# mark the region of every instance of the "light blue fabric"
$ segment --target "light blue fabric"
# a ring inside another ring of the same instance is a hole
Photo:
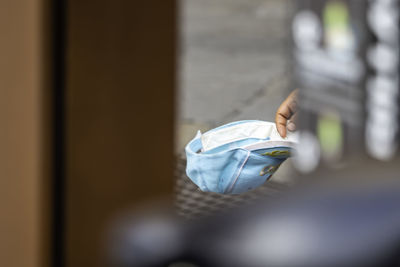
[[[290,153],[286,153],[292,148],[286,147],[275,147],[250,151],[243,148],[243,146],[255,143],[261,140],[268,140],[268,138],[264,139],[249,138],[220,146],[205,152],[201,152],[202,148],[201,134],[199,130],[196,136],[186,147],[187,163],[186,172],[189,178],[203,191],[213,192],[227,194],[235,194],[242,193],[257,188],[270,178],[275,171],[279,168],[280,164],[288,158]],[[241,123],[245,123],[250,121],[241,121],[222,126],[216,129],[229,127]],[[282,155],[276,155],[277,152],[283,151]],[[268,152],[276,152],[274,154]]]

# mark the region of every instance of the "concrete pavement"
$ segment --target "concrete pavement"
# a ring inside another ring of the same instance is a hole
[[[244,119],[259,119],[273,121],[276,109],[289,92],[287,71],[288,33],[289,28],[287,24],[288,0],[181,0],[181,19],[179,24],[181,33],[179,80],[180,94],[178,100],[177,153],[182,153],[184,145],[193,137],[198,129],[204,131],[228,122]]]

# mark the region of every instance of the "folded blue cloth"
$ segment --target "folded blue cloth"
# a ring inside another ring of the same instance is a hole
[[[187,163],[186,172],[189,178],[203,191],[213,192],[225,194],[237,194],[251,190],[261,185],[272,176],[272,175],[279,167],[290,155],[292,149],[297,142],[295,134],[288,134],[288,138],[281,138],[274,123],[254,120],[248,121],[249,120],[230,123],[209,131],[203,134],[199,131],[192,141],[185,148],[187,159]]]

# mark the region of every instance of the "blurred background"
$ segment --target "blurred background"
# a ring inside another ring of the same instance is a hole
[[[185,0],[180,2],[180,21],[179,26],[181,34],[179,75],[180,79],[180,95],[178,103],[179,110],[178,115],[180,127],[179,138],[179,150],[190,140],[197,129],[214,127],[231,121],[245,119],[261,119],[273,122],[275,111],[288,92],[287,83],[288,79],[287,56],[289,45],[288,41],[289,35],[288,28],[289,18],[287,1],[243,1],[239,0],[197,1]]]
[[[233,121],[244,120],[254,120],[274,121],[277,108],[290,92],[290,69],[289,65],[290,37],[289,27],[290,19],[290,1],[258,0],[251,1],[233,0],[203,1],[184,0],[179,2],[180,18],[178,26],[180,34],[178,73],[179,88],[177,101],[177,132],[176,151],[178,155],[184,153],[184,147],[195,135],[198,130],[205,131]],[[288,182],[290,178],[286,166],[273,178],[284,183]]]
[[[14,267],[145,266],[341,266],[380,266],[398,261],[400,215],[397,206],[400,187],[398,183],[399,90],[399,4],[397,0],[358,1],[354,0],[171,0],[157,1],[5,0],[0,3],[1,50],[0,80],[0,266]],[[300,140],[297,157],[283,164],[271,180],[255,190],[239,195],[223,195],[201,191],[186,177],[184,147],[198,130],[206,131],[225,123],[245,119],[274,120],[276,109],[294,88],[299,88]]]

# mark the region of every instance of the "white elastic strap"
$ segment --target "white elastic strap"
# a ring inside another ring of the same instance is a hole
[[[271,135],[274,131],[276,131],[274,123],[258,121],[255,122],[251,122],[239,124],[220,129],[221,130],[211,131],[206,133],[201,137],[204,151],[207,151],[219,146],[230,143],[249,138],[265,139]]]

